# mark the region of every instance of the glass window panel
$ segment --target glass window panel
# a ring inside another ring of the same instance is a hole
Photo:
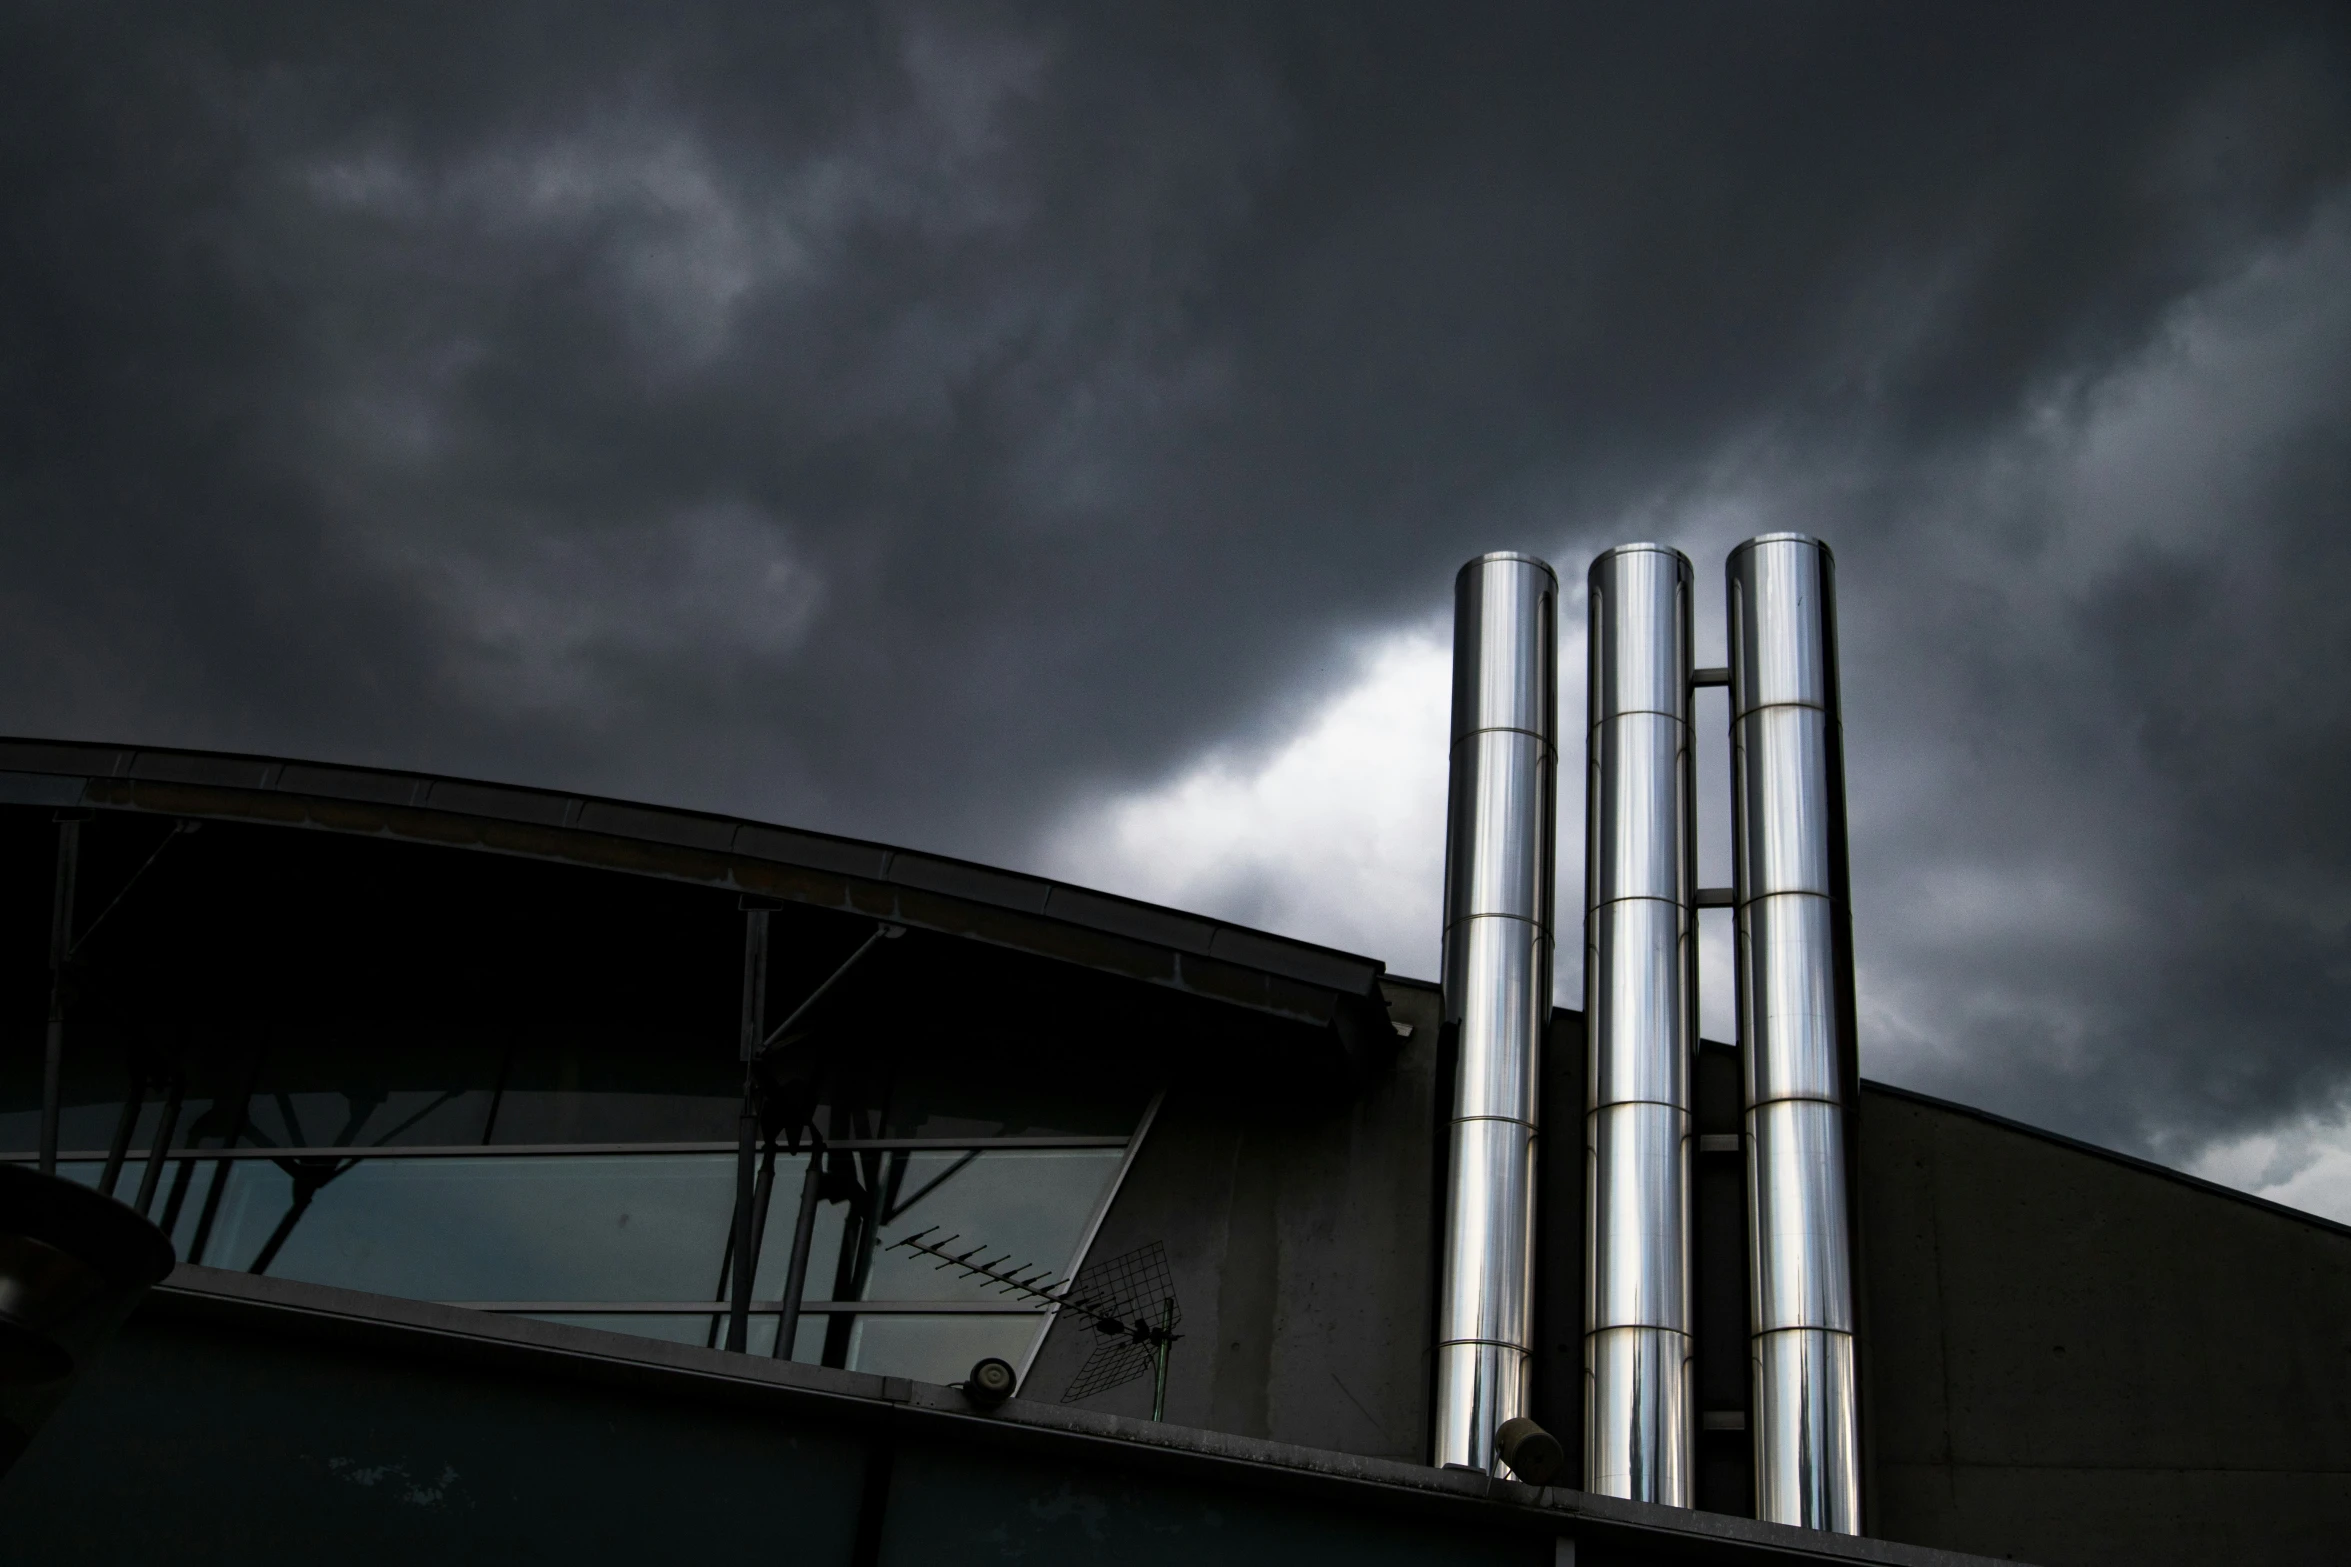
[[[935,1383],[953,1383],[965,1380],[976,1361],[993,1355],[1018,1366],[1041,1325],[1038,1316],[924,1315],[861,1315],[851,1333],[850,1369]]]
[[[325,1182],[281,1242],[266,1271],[275,1276],[431,1300],[697,1300],[715,1298],[733,1209],[734,1159],[722,1154],[377,1159],[365,1161]],[[890,1244],[925,1230],[961,1236],[959,1248],[985,1243],[984,1261],[1004,1257],[1064,1276],[1087,1219],[1123,1156],[1119,1149],[896,1152],[858,1160],[896,1185],[897,1207],[881,1226],[862,1297],[874,1300],[1003,1301],[997,1287]],[[294,1181],[274,1160],[228,1160],[222,1196],[203,1260],[214,1267],[251,1268],[293,1205]],[[806,1156],[779,1155],[753,1294],[761,1302],[778,1298],[786,1276]],[[834,1289],[850,1203],[830,1200],[817,1205],[805,1299],[826,1300]],[[221,1162],[198,1160],[173,1230],[174,1245],[187,1256]],[[119,1197],[135,1195],[146,1161],[131,1157],[117,1182]],[[60,1171],[95,1186],[102,1164],[69,1160]],[[159,1188],[158,1209],[184,1161],[173,1160]]]
[[[103,1150],[111,1145],[129,1087],[134,1053],[119,1029],[87,1024],[69,1016],[60,1099],[60,1148],[69,1151]],[[136,1054],[143,1063],[177,1060],[188,1081],[176,1127],[175,1142],[186,1142],[200,1123],[210,1130],[220,1119],[211,1114],[215,1097],[238,1091],[250,1054],[225,1049],[216,1040],[185,1044],[142,1040]],[[37,1149],[41,1114],[43,1048],[37,1032],[19,1050],[0,1050],[0,1150],[29,1153]],[[163,1089],[150,1089],[134,1127],[133,1148],[150,1147],[162,1109]]]
[[[60,1112],[59,1147],[65,1151],[103,1150],[111,1145],[121,1109],[120,1098],[96,1103],[61,1103]],[[36,1089],[31,1108],[0,1110],[0,1152],[32,1153],[38,1150],[41,1115]],[[157,1112],[151,1108],[144,1115],[139,1129],[145,1140],[144,1144],[135,1136],[133,1146],[150,1146]],[[191,1118],[194,1112],[183,1110],[183,1118]]]
[[[56,1171],[61,1177],[95,1189],[102,1175],[104,1167],[102,1161],[60,1161]],[[135,1195],[140,1172],[143,1168],[143,1161],[132,1160],[126,1163],[123,1173],[118,1179],[117,1194],[126,1197]]]
[[[825,1316],[803,1317],[798,1326],[790,1359],[804,1363],[815,1363],[820,1361],[828,1320]],[[772,1353],[776,1327],[781,1324],[779,1320],[769,1326],[767,1343],[768,1351]]]
[[[806,1156],[779,1155],[766,1225],[754,1278],[753,1298],[764,1303],[780,1300],[785,1284],[802,1183],[807,1162]],[[828,1298],[849,1208],[846,1202],[819,1202],[815,1213],[803,1300]]]
[[[958,1251],[985,1244],[981,1262],[1008,1256],[1007,1266],[1026,1263],[1063,1277],[1092,1209],[1123,1158],[1122,1149],[996,1150],[967,1154],[925,1151],[888,1156],[899,1163],[896,1211],[885,1217],[862,1298],[873,1300],[1006,1300],[999,1288],[919,1254],[889,1248],[892,1242],[928,1230],[960,1236]]]
[[[731,1030],[723,1039],[661,1038],[632,1033],[599,1037],[568,1034],[559,1038],[518,1040],[506,1064],[491,1141],[500,1144],[630,1141],[734,1141],[741,1102],[743,1069],[736,1053],[738,1043]]]
[[[725,1154],[386,1159],[362,1162],[320,1188],[266,1270],[274,1276],[403,1296],[444,1300],[565,1300],[692,1301],[713,1298],[732,1213],[735,1160]],[[294,1182],[274,1161],[251,1159],[230,1162],[227,1187],[203,1260],[214,1266],[250,1268],[290,1209]],[[193,1236],[209,1165],[174,1227],[184,1257]]]
[[[256,1093],[239,1146],[311,1147],[458,1146],[479,1143],[494,1095],[487,1089],[457,1090],[404,1089],[349,1092]]]
[[[728,1154],[383,1158],[359,1162],[325,1183],[280,1240],[266,1271],[275,1276],[416,1298],[462,1301],[713,1301],[733,1207],[735,1162]],[[889,1243],[931,1228],[987,1248],[982,1258],[1043,1267],[1064,1278],[1084,1225],[1124,1156],[1122,1149],[874,1152],[856,1157],[857,1171],[894,1199],[869,1262],[864,1299],[1006,1303],[1004,1292]],[[991,1354],[1019,1363],[1040,1326],[1037,1316],[861,1314],[848,1329],[847,1363],[851,1368],[936,1382],[961,1381],[975,1360]],[[295,1180],[272,1159],[196,1162],[172,1239],[187,1256],[218,1171],[221,1194],[203,1261],[249,1269],[283,1226],[295,1198]],[[779,1155],[753,1296],[773,1302],[784,1283],[806,1156]],[[717,1313],[573,1313],[546,1318],[672,1342],[710,1343]],[[817,1205],[806,1299],[833,1295],[852,1204],[840,1199]],[[808,1363],[823,1359],[828,1317],[803,1318],[792,1358]],[[749,1320],[751,1353],[770,1355],[779,1319],[762,1313]],[[73,1160],[61,1173],[94,1186],[103,1165]],[[126,1159],[117,1194],[135,1193],[145,1161]],[[173,1160],[162,1191],[186,1161]]]
[[[640,1141],[733,1143],[740,1103],[741,1071],[731,1036],[720,1044],[639,1031],[545,1039],[523,1030],[453,1025],[337,1028],[271,1039],[256,1060],[253,1040],[232,1034],[140,1045],[136,1054],[153,1075],[178,1070],[187,1082],[173,1146],[218,1146],[235,1130],[239,1146],[443,1146]],[[929,1043],[882,1045],[859,1037],[843,1048],[857,1063],[833,1066],[816,1122],[835,1137],[1125,1136],[1137,1125],[1149,1089],[1090,1045],[1004,1033],[972,1042],[978,1053],[944,1054]],[[68,1047],[60,1146],[85,1151],[110,1146],[134,1056],[121,1038],[92,1026],[75,1030]],[[0,1060],[0,1151],[33,1151],[40,1127],[38,1046],[18,1061]],[[131,1142],[136,1149],[151,1146],[167,1089],[151,1074]],[[254,1085],[239,1128],[235,1107],[247,1084]]]
[[[717,1043],[640,1031],[544,1042],[519,1029],[426,1025],[392,1029],[354,1027],[272,1039],[256,1061],[251,1039],[233,1035],[143,1044],[136,1055],[149,1072],[131,1143],[137,1149],[151,1147],[166,1095],[165,1074],[177,1070],[187,1082],[172,1145],[219,1146],[237,1126],[233,1106],[250,1084],[239,1146],[460,1146],[481,1143],[734,1141],[742,1072],[731,1033]],[[134,1059],[121,1039],[103,1028],[69,1023],[60,1147],[82,1151],[108,1148],[116,1130]],[[21,1061],[0,1052],[0,1151],[31,1152],[38,1146],[41,1054],[37,1039]]]

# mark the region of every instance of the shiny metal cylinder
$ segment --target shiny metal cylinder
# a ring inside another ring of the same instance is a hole
[[[1855,1076],[1852,965],[1832,557],[1825,544],[1802,535],[1773,533],[1734,549],[1726,570],[1731,683],[1734,893],[1739,1037],[1744,1062],[1754,1410],[1752,1434],[1759,1518],[1806,1527],[1859,1534],[1862,1523],[1846,1117]]]
[[[1556,578],[1548,565],[1530,556],[1497,553],[1471,561],[1457,579],[1443,970],[1443,1013],[1457,1048],[1449,1158],[1449,1191],[1439,1315],[1433,1461],[1501,1474],[1495,1433],[1504,1421],[1525,1413],[1533,1328],[1534,1162],[1541,1042],[1551,1006],[1556,775]]]
[[[1678,1506],[1692,1505],[1693,1381],[1689,1259],[1691,1076],[1696,1040],[1694,753],[1690,723],[1692,566],[1679,551],[1632,543],[1597,557],[1588,577],[1588,745],[1585,1002],[1589,1045],[1586,1138],[1585,1488],[1601,1494]]]

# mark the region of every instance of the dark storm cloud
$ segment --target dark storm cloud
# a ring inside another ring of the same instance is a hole
[[[2346,37],[2328,8],[1145,8],[469,7],[18,8],[0,40],[0,411],[0,726],[26,731],[279,750],[589,787],[1016,859],[1073,800],[1155,777],[1214,740],[1272,729],[1316,693],[1339,635],[1427,613],[1466,554],[1532,546],[1567,567],[1625,535],[1664,532],[1702,562],[1756,526],[1815,527],[1844,560],[1873,1068],[2114,1139],[2170,1148],[2330,1102],[2348,1080],[2345,639],[2345,379]]]

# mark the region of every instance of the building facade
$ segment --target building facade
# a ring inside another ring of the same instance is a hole
[[[0,747],[0,1152],[104,1189],[165,1229],[181,1260],[0,1485],[0,1539],[42,1561],[631,1560],[753,1548],[812,1563],[967,1560],[1940,1561],[1957,1552],[2055,1563],[2336,1560],[2351,1511],[2351,1231],[2143,1164],[1900,1090],[1863,1084],[1852,1119],[1863,1536],[1755,1522],[1750,1270],[1737,1047],[1701,1044],[1691,1086],[1693,1508],[1619,1500],[1431,1466],[1453,1044],[1437,990],[1359,957],[992,868],[746,821],[521,788],[263,758],[23,741]],[[1553,1009],[1541,1061],[1529,1412],[1583,1469],[1587,1180],[1584,1016]],[[965,1385],[989,1358],[1013,1369],[1009,1402]],[[55,999],[56,1093],[42,1076]]]

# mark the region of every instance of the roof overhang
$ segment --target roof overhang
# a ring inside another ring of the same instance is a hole
[[[0,738],[0,802],[115,810],[309,829],[523,857],[707,886],[889,922],[1073,964],[1322,1031],[1347,1065],[1360,1070],[1393,1046],[1376,960],[1029,875],[905,849],[731,817],[495,783],[251,755]]]

